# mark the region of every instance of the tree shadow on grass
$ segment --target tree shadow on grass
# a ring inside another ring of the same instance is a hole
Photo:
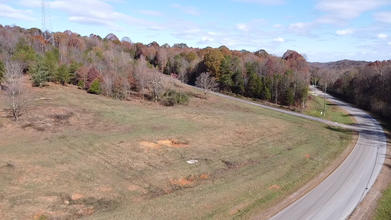
[[[326,129],[334,131],[343,133],[352,134],[354,131],[347,129],[335,126],[332,126],[328,125],[324,127],[326,127]]]

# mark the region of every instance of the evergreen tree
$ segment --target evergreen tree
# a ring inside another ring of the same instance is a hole
[[[222,59],[220,67],[220,77],[219,81],[221,89],[222,90],[230,90],[231,86],[233,86],[232,75],[233,77],[233,72],[231,68],[231,56],[224,56],[224,59]]]
[[[243,95],[245,91],[245,84],[242,73],[240,70],[239,70],[235,72],[232,77],[233,85],[231,89],[234,93],[238,94]]]
[[[291,105],[294,103],[294,95],[293,88],[289,88],[286,93],[286,98],[285,103],[286,101],[286,105],[290,106]]]
[[[37,58],[37,62],[36,63],[33,67],[31,71],[31,75],[34,87],[35,86],[43,87],[45,82],[48,82],[50,78],[50,74],[49,69],[46,62],[45,63],[45,58],[39,55]]]
[[[249,93],[250,97],[257,98],[261,98],[262,91],[263,87],[263,84],[261,79],[255,72],[251,72],[249,76],[248,87],[248,95]]]
[[[68,65],[64,64],[57,68],[55,78],[56,76],[56,81],[62,83],[60,84],[64,85],[70,81],[70,77],[71,77],[67,66]]]
[[[27,44],[26,40],[24,38],[20,38],[16,46],[16,50],[12,57],[12,61],[13,60],[19,61],[23,63],[23,68],[27,68],[27,69],[33,65],[36,59],[36,54],[33,48]]]
[[[77,72],[82,65],[83,67],[83,64],[82,63],[72,62],[69,67],[68,72],[69,70],[70,82],[70,83],[76,85],[78,83],[77,80]]]
[[[95,79],[90,86],[89,90],[88,88],[88,93],[96,94],[100,94],[101,90],[100,85],[100,81],[97,79]]]

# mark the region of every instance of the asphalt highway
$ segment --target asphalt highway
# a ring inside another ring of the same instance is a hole
[[[288,114],[321,122],[329,125],[342,127],[359,131],[359,137],[356,146],[348,157],[329,177],[307,194],[270,219],[273,220],[334,220],[347,219],[362,200],[375,182],[384,164],[387,146],[386,137],[378,121],[365,112],[335,98],[326,94],[326,98],[334,104],[339,106],[354,116],[358,123],[354,126],[344,125],[314,117],[309,116],[294,112],[271,107],[247,101],[224,95],[219,93],[211,92],[212,94],[279,112]],[[311,88],[319,95],[324,96],[321,91]]]
[[[305,220],[309,219],[318,220],[332,220],[347,219],[357,206],[362,200],[375,182],[381,170],[384,163],[386,152],[386,137],[380,125],[375,119],[365,112],[359,109],[353,107],[329,95],[326,95],[327,99],[344,109],[356,118],[358,125],[356,129],[360,132],[357,144],[347,159],[323,182],[303,197],[273,217],[272,220]],[[325,95],[318,90],[316,92],[320,95]]]

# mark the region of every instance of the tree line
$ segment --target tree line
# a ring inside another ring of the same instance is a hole
[[[350,102],[355,104],[364,109],[371,111],[379,116],[387,119],[391,119],[391,60],[385,61],[368,62],[352,61],[345,60],[337,62],[320,65],[318,64],[311,64],[311,80],[313,84],[319,85],[324,89],[327,82],[327,91],[328,91]]]
[[[307,98],[308,87],[310,80],[309,64],[298,52],[289,50],[281,57],[269,54],[264,49],[255,52],[231,50],[224,46],[217,48],[192,48],[183,43],[171,45],[167,44],[159,45],[156,41],[148,44],[134,43],[126,36],[121,41],[112,33],[103,38],[96,35],[84,36],[68,31],[54,33],[55,46],[53,46],[42,37],[41,30],[36,28],[24,29],[17,26],[0,26],[0,75],[3,71],[4,64],[9,61],[18,61],[22,66],[23,72],[30,74],[34,86],[44,87],[49,82],[57,82],[63,84],[74,84],[91,93],[101,94],[120,99],[128,99],[130,92],[138,92],[142,98],[147,94],[154,100],[159,100],[166,90],[165,89],[170,82],[164,75],[168,75],[182,82],[193,85],[198,84],[206,79],[216,81],[208,85],[218,85],[213,87],[224,93],[235,94],[256,99],[260,99],[284,105],[304,106]],[[204,73],[208,73],[208,77],[203,76],[203,80],[197,79]]]

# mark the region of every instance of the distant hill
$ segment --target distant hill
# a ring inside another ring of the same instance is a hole
[[[362,67],[366,65],[371,62],[364,61],[360,61],[350,60],[345,59],[345,60],[336,61],[332,62],[320,63],[322,62],[309,62],[310,67],[322,69],[322,68],[337,69],[344,69],[352,67]]]

